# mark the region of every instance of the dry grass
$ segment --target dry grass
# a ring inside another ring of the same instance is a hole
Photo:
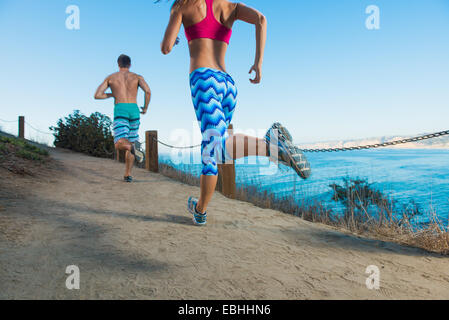
[[[163,175],[188,185],[195,186],[200,186],[200,179],[192,174],[186,173],[180,170],[176,169],[169,165],[161,163],[159,163],[159,172]]]
[[[343,185],[330,185],[334,192],[334,201],[339,202],[344,206],[344,214],[335,212],[320,201],[311,202],[299,201],[292,196],[280,198],[267,191],[262,191],[256,186],[252,185],[239,187],[237,191],[237,200],[248,202],[262,208],[277,210],[287,214],[290,214],[311,222],[325,224],[357,235],[419,248],[438,254],[449,255],[449,235],[447,227],[443,225],[434,211],[427,214],[429,222],[424,225],[417,226],[410,221],[415,217],[425,215],[417,205],[412,201],[406,206],[401,206],[386,197],[380,192],[375,189],[365,181],[359,179],[344,181]],[[180,171],[166,164],[160,164],[161,174],[181,182],[195,186],[199,186],[199,178],[191,174]]]
[[[435,212],[424,214],[412,200],[408,206],[401,207],[364,183],[362,189],[353,186],[360,186],[361,180],[352,180],[354,184],[348,184],[339,191],[346,191],[348,196],[334,201],[344,201],[345,209],[343,214],[334,212],[321,202],[316,201],[308,204],[299,202],[291,196],[278,199],[272,193],[259,191],[257,187],[251,186],[243,187],[238,190],[237,199],[255,204],[260,207],[272,209],[297,216],[307,221],[324,224],[348,231],[354,234],[385,241],[395,242],[404,245],[420,248],[432,252],[444,255],[449,255],[449,234],[448,229],[438,218]],[[428,223],[418,226],[410,221],[413,217],[428,215]]]
[[[15,174],[26,175],[33,175],[37,172],[39,172],[41,167],[49,162],[50,160],[48,151],[31,144],[22,139],[0,136],[0,168],[3,168]]]

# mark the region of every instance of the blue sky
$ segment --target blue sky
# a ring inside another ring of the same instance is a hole
[[[280,121],[289,127],[297,143],[394,135],[415,134],[449,129],[449,0],[322,0],[288,1],[246,0],[246,4],[257,8],[267,16],[269,23],[263,82],[257,86],[250,84],[248,72],[254,60],[254,28],[241,22],[235,25],[227,60],[227,69],[237,82],[239,89],[239,104],[232,123],[241,130],[264,130],[275,121]],[[94,90],[107,75],[115,71],[118,54],[125,53],[133,58],[132,71],[144,75],[153,90],[153,98],[149,114],[143,119],[141,132],[157,129],[162,139],[168,141],[174,129],[192,130],[195,119],[188,84],[189,61],[187,44],[182,30],[180,43],[169,56],[162,56],[159,47],[168,17],[170,4],[166,3],[155,5],[152,0],[0,0],[0,32],[2,44],[0,60],[3,64],[0,76],[1,100],[0,119],[12,120],[23,114],[33,126],[45,131],[59,119],[77,109],[87,114],[97,111],[113,116],[113,100],[93,101]],[[67,5],[76,5],[80,8],[81,30],[68,30],[65,26]],[[376,4],[380,9],[380,30],[367,30],[365,8]],[[4,129],[15,132],[17,126],[0,123]],[[44,139],[45,136],[28,131],[31,136]],[[139,95],[139,103],[143,105],[143,95]]]

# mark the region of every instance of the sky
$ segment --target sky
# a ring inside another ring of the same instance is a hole
[[[237,131],[261,135],[274,121],[280,121],[289,129],[297,143],[367,138],[390,135],[411,135],[449,129],[449,0],[318,0],[288,1],[246,0],[244,4],[258,8],[268,19],[268,37],[261,85],[250,84],[248,72],[254,61],[255,49],[254,27],[239,21],[235,24],[227,58],[227,70],[237,82],[239,98],[233,122]],[[160,43],[168,20],[170,3],[156,4],[151,0],[0,0],[0,60],[2,64],[0,75],[0,119],[12,121],[22,114],[33,127],[45,132],[61,118],[78,109],[88,115],[97,111],[113,117],[113,100],[95,101],[93,97],[95,90],[107,75],[117,71],[116,58],[123,53],[130,55],[133,62],[132,71],[144,76],[152,89],[153,97],[148,114],[142,118],[141,139],[146,130],[158,130],[161,139],[176,145],[185,145],[200,139],[189,89],[189,59],[187,42],[182,29],[180,34],[181,42],[168,57],[161,54]],[[80,30],[66,29],[66,9],[71,4],[80,8]],[[380,9],[380,30],[369,30],[365,23],[369,15],[365,10],[372,4]],[[52,138],[27,127],[27,137],[43,140]],[[17,133],[17,124],[0,122],[0,127],[13,133]],[[196,140],[173,138],[183,130],[192,134]],[[139,93],[139,105],[143,105],[143,94]]]

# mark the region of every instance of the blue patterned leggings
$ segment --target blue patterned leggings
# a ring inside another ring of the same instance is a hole
[[[218,175],[218,164],[223,163],[231,158],[226,151],[226,141],[229,136],[227,130],[231,122],[236,105],[237,91],[234,81],[230,75],[221,71],[208,68],[201,68],[192,72],[190,76],[190,83],[193,103],[202,134],[202,175],[210,176],[214,176]]]

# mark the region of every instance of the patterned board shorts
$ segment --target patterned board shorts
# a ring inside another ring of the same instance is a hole
[[[113,127],[114,139],[114,143],[116,143],[121,139],[125,139],[132,143],[139,141],[139,135],[138,133],[140,125],[140,112],[137,104],[116,104],[114,110],[114,120]]]

